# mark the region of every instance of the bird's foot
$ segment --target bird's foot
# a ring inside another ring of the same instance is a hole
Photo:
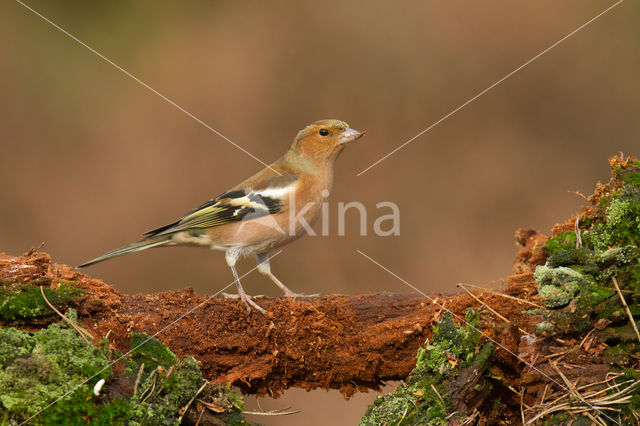
[[[231,294],[224,292],[219,293],[225,298],[233,299],[237,299],[242,297],[238,294]],[[260,298],[261,297],[265,297],[265,295],[255,295],[250,297],[256,298],[256,297]]]
[[[296,293],[288,289],[282,291],[284,291],[284,296],[290,298],[302,298],[319,297],[321,293],[309,294],[304,294]]]
[[[242,294],[240,298],[241,298],[247,307],[247,311],[250,312],[252,307],[256,309],[258,311],[265,315],[267,314],[267,311],[261,307],[255,302],[253,301],[252,297],[246,294]]]
[[[244,293],[233,294],[223,293],[220,294],[225,298],[236,299],[241,299],[245,303],[248,312],[251,312],[252,308],[256,309],[256,310],[265,315],[267,314],[267,311],[261,307],[254,301],[253,301],[252,297],[243,292]],[[260,295],[253,297],[261,297]]]

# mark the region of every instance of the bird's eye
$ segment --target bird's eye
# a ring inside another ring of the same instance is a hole
[[[323,128],[319,130],[319,134],[322,136],[326,136],[330,133],[329,132],[327,129]]]

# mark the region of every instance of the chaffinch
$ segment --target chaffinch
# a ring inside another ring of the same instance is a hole
[[[83,268],[111,258],[155,247],[182,245],[202,246],[224,251],[227,264],[232,270],[239,297],[250,311],[252,307],[265,314],[265,312],[243,289],[234,264],[240,256],[255,255],[258,271],[267,276],[289,297],[302,296],[293,292],[270,272],[269,253],[300,237],[319,218],[322,202],[328,195],[332,185],[334,163],[346,144],[358,139],[366,133],[349,128],[347,123],[337,120],[320,120],[299,131],[286,155],[243,182],[191,211],[177,221],[142,234],[144,238],[138,242],[113,250],[77,267]]]

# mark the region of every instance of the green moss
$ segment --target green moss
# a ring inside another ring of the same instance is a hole
[[[624,324],[619,326],[610,326],[601,332],[600,335],[603,341],[611,343],[616,344],[620,342],[632,342],[638,343],[636,334],[634,330],[630,324]]]
[[[560,251],[565,250],[575,250],[576,247],[577,237],[574,231],[569,231],[558,236],[550,238],[543,245],[552,255]]]
[[[127,367],[130,375],[137,375],[143,362],[144,368],[137,394],[132,396],[130,401],[132,409],[128,425],[177,425],[180,412],[197,392],[205,381],[200,371],[198,363],[192,356],[179,360],[165,345],[143,333],[133,333],[130,340],[132,351]],[[207,399],[219,409],[217,416],[221,424],[249,424],[242,418],[243,398],[227,384],[207,389],[200,394],[200,399]]]
[[[627,184],[635,186],[640,186],[640,173],[636,172],[634,173],[630,173],[626,175],[623,179],[623,181]]]
[[[582,273],[589,274],[597,273],[598,269],[593,251],[585,247],[576,248],[576,242],[577,238],[575,232],[571,231],[547,240],[544,246],[549,253],[549,257],[545,266],[551,268],[566,267],[570,267]]]
[[[77,331],[57,324],[51,324],[50,326],[40,331],[34,335],[37,342],[32,352],[35,357],[41,355],[47,357],[56,364],[64,367],[66,372],[80,376],[89,377],[96,376],[96,381],[102,378],[107,379],[112,374],[108,373],[104,373],[108,368],[108,360],[103,352],[94,346],[87,345],[80,337]]]
[[[137,366],[143,363],[145,364],[144,371],[145,377],[159,366],[166,368],[172,365],[177,361],[177,357],[162,343],[144,333],[132,333],[130,340],[130,344],[132,351],[129,357],[133,364],[133,368],[137,370]]]
[[[242,397],[239,393],[235,392],[229,383],[221,384],[216,386],[213,393],[214,395],[214,399],[217,405],[224,407],[230,410],[234,409],[242,411],[244,407],[244,402]]]
[[[138,394],[132,398],[133,411],[130,424],[135,425],[139,424],[168,425],[178,425],[176,413],[184,407],[204,382],[197,361],[190,356],[182,360],[178,361],[167,369],[160,366],[153,371],[141,385]]]
[[[621,367],[627,367],[633,364],[634,360],[633,354],[639,350],[638,344],[632,343],[621,343],[610,346],[605,349],[603,355],[603,360],[613,365]]]
[[[36,283],[23,284],[11,283],[0,283],[0,320],[6,321],[25,320],[37,317],[52,315],[54,314],[53,310],[49,307],[43,298],[40,289]],[[81,290],[70,286],[71,283],[63,283],[56,289],[45,287],[44,291],[47,298],[54,306],[59,306],[70,302],[81,294]]]
[[[179,360],[165,345],[143,333],[133,333],[130,340],[132,350],[127,365],[128,374],[132,377],[137,375],[144,362],[144,369],[137,392],[130,400],[132,410],[128,425],[177,425],[180,412],[205,382],[200,371],[198,363],[192,356]],[[219,408],[218,418],[221,424],[249,424],[242,418],[243,398],[227,384],[213,388],[209,387],[200,394],[200,398],[206,400]]]
[[[624,265],[637,264],[638,262],[639,251],[638,247],[631,245],[613,248],[607,250],[599,255],[597,262],[601,267],[606,268],[615,265]]]
[[[76,331],[57,324],[51,325],[33,334],[10,328],[1,328],[0,334],[10,338],[2,344],[2,353],[11,355],[5,357],[0,372],[0,411],[8,419],[22,421],[46,408],[38,417],[38,422],[45,424],[60,424],[59,420],[65,421],[69,424],[79,424],[84,421],[82,417],[107,419],[112,417],[113,412],[120,412],[121,403],[83,402],[91,399],[93,385],[102,378],[108,379],[112,374],[108,366],[108,360],[102,352],[93,346],[88,346],[79,336]],[[70,399],[56,401],[69,393]],[[80,417],[68,417],[70,410]],[[83,384],[87,377],[91,378],[87,384]]]
[[[640,285],[640,266],[639,262],[640,258],[640,252],[636,246],[628,245],[626,246],[613,248],[605,251],[601,254],[598,260],[599,272],[593,275],[597,281],[604,283],[610,282],[614,276],[619,282],[633,289]]]
[[[630,289],[635,293],[640,293],[640,265],[636,265],[631,268],[629,268],[628,275],[626,282]]]
[[[13,328],[0,328],[0,368],[3,368],[10,364],[15,358],[27,356],[31,353],[35,344],[35,339],[29,334]]]
[[[163,344],[143,334],[134,334],[131,339],[134,348],[139,345],[127,362],[128,372],[118,379],[120,384],[128,382],[131,389],[143,361],[147,373],[139,384],[136,395],[128,395],[110,391],[111,380],[114,376],[110,351],[88,344],[72,329],[64,323],[52,324],[32,334],[13,328],[0,328],[0,424],[24,422],[34,415],[32,422],[45,425],[54,424],[79,425],[93,424],[164,425],[177,425],[181,410],[194,395],[204,382],[198,363],[192,356],[180,360]],[[213,400],[222,412],[217,416],[222,424],[246,424],[241,416],[242,398],[228,386],[218,386],[215,390],[200,394],[200,398]],[[107,380],[99,396],[94,394],[93,387],[101,379]],[[75,312],[71,310],[69,317],[75,322]]]
[[[493,347],[489,343],[480,349],[480,335],[474,328],[478,321],[478,313],[471,308],[466,315],[467,324],[462,326],[456,325],[450,312],[445,312],[442,319],[433,330],[432,341],[427,340],[425,347],[418,349],[416,366],[405,382],[392,393],[379,397],[368,408],[359,425],[377,425],[381,424],[398,425],[410,425],[414,424],[437,425],[449,424],[448,418],[452,410],[450,398],[459,376],[472,371],[471,375],[476,374],[484,374],[488,366],[489,360],[493,352]],[[477,393],[486,391],[487,382],[479,382],[474,389]],[[463,416],[464,412],[456,415]]]
[[[630,418],[640,413],[640,390],[636,387],[635,391],[631,395],[631,399],[628,404],[626,404],[621,407],[622,413]],[[622,371],[623,375],[615,380],[619,383],[622,383],[626,381],[632,381],[637,383],[640,379],[640,370],[628,368],[624,368]],[[630,386],[634,386],[634,383],[631,383]]]
[[[131,415],[131,407],[127,400],[123,398],[115,398],[111,400],[104,400],[94,395],[91,389],[82,387],[65,398],[60,402],[53,405],[44,411],[34,419],[40,424],[45,425],[76,425],[81,426],[89,424],[94,425],[99,425],[128,424],[128,420]]]
[[[591,426],[594,424],[592,420],[587,417],[580,414],[576,414],[574,413],[570,414],[563,412],[559,412],[561,413],[554,414],[547,418],[542,422],[542,425],[547,426],[565,425],[580,426]]]
[[[586,239],[594,250],[604,251],[613,246],[633,245],[637,247],[640,243],[640,186],[635,178],[622,180],[620,189],[607,198],[606,202],[602,207],[604,219],[594,225],[589,233],[585,235]],[[635,172],[632,176],[638,176]]]
[[[622,198],[613,198],[606,209],[605,214],[606,222],[597,224],[590,233],[585,236],[587,240],[595,250],[605,250],[611,246],[632,245],[636,245],[640,244],[640,206],[639,202],[626,200]]]
[[[424,375],[432,373],[447,374],[450,370],[449,360],[453,357],[462,359],[463,366],[468,366],[474,358],[476,346],[479,344],[480,335],[473,327],[477,324],[478,320],[477,310],[469,310],[466,316],[467,325],[459,327],[455,323],[452,314],[448,311],[444,312],[442,320],[434,328],[431,344],[428,339],[424,347],[418,349],[416,369]]]

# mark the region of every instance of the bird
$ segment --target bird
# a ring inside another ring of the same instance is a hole
[[[288,150],[283,156],[243,182],[200,205],[174,222],[143,233],[140,241],[112,250],[77,267],[84,268],[112,258],[156,247],[179,246],[200,246],[225,252],[225,260],[232,272],[237,290],[237,297],[244,302],[248,312],[253,308],[262,313],[266,313],[243,288],[235,266],[240,257],[255,256],[258,271],[272,280],[283,292],[285,297],[298,297],[303,295],[295,293],[283,284],[271,271],[269,259],[273,251],[303,236],[320,216],[322,203],[327,199],[333,185],[334,163],[346,145],[364,136],[365,132],[350,128],[346,122],[334,119],[315,121],[298,132]]]

